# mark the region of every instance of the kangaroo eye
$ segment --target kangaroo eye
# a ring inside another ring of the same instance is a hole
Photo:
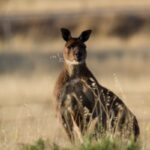
[[[69,46],[66,48],[70,49],[73,47]]]
[[[71,44],[73,45],[70,45],[66,48],[70,49],[75,47],[75,45]]]

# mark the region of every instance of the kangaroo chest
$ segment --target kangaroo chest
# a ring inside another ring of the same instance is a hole
[[[95,92],[96,88],[98,91],[98,86],[94,80],[93,78],[73,78],[66,82],[62,88],[62,90],[60,98],[61,106],[65,107],[66,108],[71,107],[69,108],[74,109],[75,107],[80,108],[86,108],[91,112],[95,104],[96,93]]]

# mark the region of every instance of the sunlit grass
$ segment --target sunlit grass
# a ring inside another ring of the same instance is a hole
[[[28,13],[47,12],[66,11],[71,11],[69,12],[75,11],[79,11],[83,9],[89,9],[102,8],[100,9],[107,8],[115,8],[113,7],[130,8],[132,5],[132,8],[137,7],[137,9],[143,7],[148,7],[150,4],[148,0],[142,0],[144,1],[137,0],[139,1],[131,0],[125,0],[127,1],[119,0],[112,0],[111,3],[109,1],[101,0],[102,1],[96,0],[91,1],[89,0],[75,0],[77,1],[63,0],[64,1],[59,0],[55,1],[51,0],[31,0],[33,1],[28,0],[24,0],[20,1],[16,0],[10,0],[8,1],[3,1],[2,0],[0,9],[1,8],[0,12],[3,13],[11,14],[12,13],[18,13],[16,12],[23,13]],[[66,3],[65,4],[65,5],[62,4]],[[35,7],[32,7],[33,6]]]
[[[15,148],[23,144],[28,144],[34,145],[36,141],[40,138],[43,140],[46,145],[46,149],[50,145],[55,147],[60,149],[73,147],[67,137],[65,132],[62,127],[60,122],[56,118],[56,112],[54,106],[54,102],[52,94],[54,85],[57,75],[55,74],[52,75],[48,74],[42,75],[34,74],[33,76],[23,77],[15,75],[10,74],[10,75],[1,76],[0,79],[0,142],[0,150],[19,150]],[[149,106],[150,106],[149,99],[149,78],[145,77],[139,79],[133,78],[127,77],[129,78],[122,78],[121,76],[117,76],[125,96],[124,102],[130,109],[136,115],[140,125],[141,133],[140,137],[142,150],[149,150],[150,147],[149,142],[149,129],[150,125]],[[107,77],[103,77],[99,79],[100,83],[113,90],[119,97],[123,96],[119,89],[119,88],[114,79],[113,76]],[[94,145],[87,139],[85,139],[84,144],[85,146],[90,144],[92,148]],[[83,146],[76,147],[77,145],[72,148],[83,148]]]

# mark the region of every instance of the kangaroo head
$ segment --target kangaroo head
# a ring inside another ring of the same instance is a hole
[[[70,31],[68,29],[62,28],[61,29],[63,39],[66,41],[65,47],[63,52],[63,56],[66,63],[68,64],[77,65],[85,62],[86,57],[87,55],[85,42],[89,39],[91,32],[91,30],[87,30],[82,32],[79,37],[72,37]]]

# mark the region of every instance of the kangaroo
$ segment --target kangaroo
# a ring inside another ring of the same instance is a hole
[[[139,126],[136,118],[133,114],[127,107],[120,98],[111,91],[106,88],[98,83],[98,82],[92,73],[88,68],[86,64],[86,60],[87,54],[85,42],[88,40],[92,31],[88,30],[82,32],[79,37],[72,37],[71,32],[67,29],[61,27],[62,38],[66,41],[65,46],[63,52],[64,62],[64,66],[60,74],[56,83],[54,92],[57,104],[57,111],[59,112],[59,116],[63,126],[67,133],[70,140],[75,142],[75,133],[80,139],[84,135],[90,130],[91,135],[97,139],[99,138],[108,131],[116,135],[126,138],[133,137],[136,142],[140,132]]]

